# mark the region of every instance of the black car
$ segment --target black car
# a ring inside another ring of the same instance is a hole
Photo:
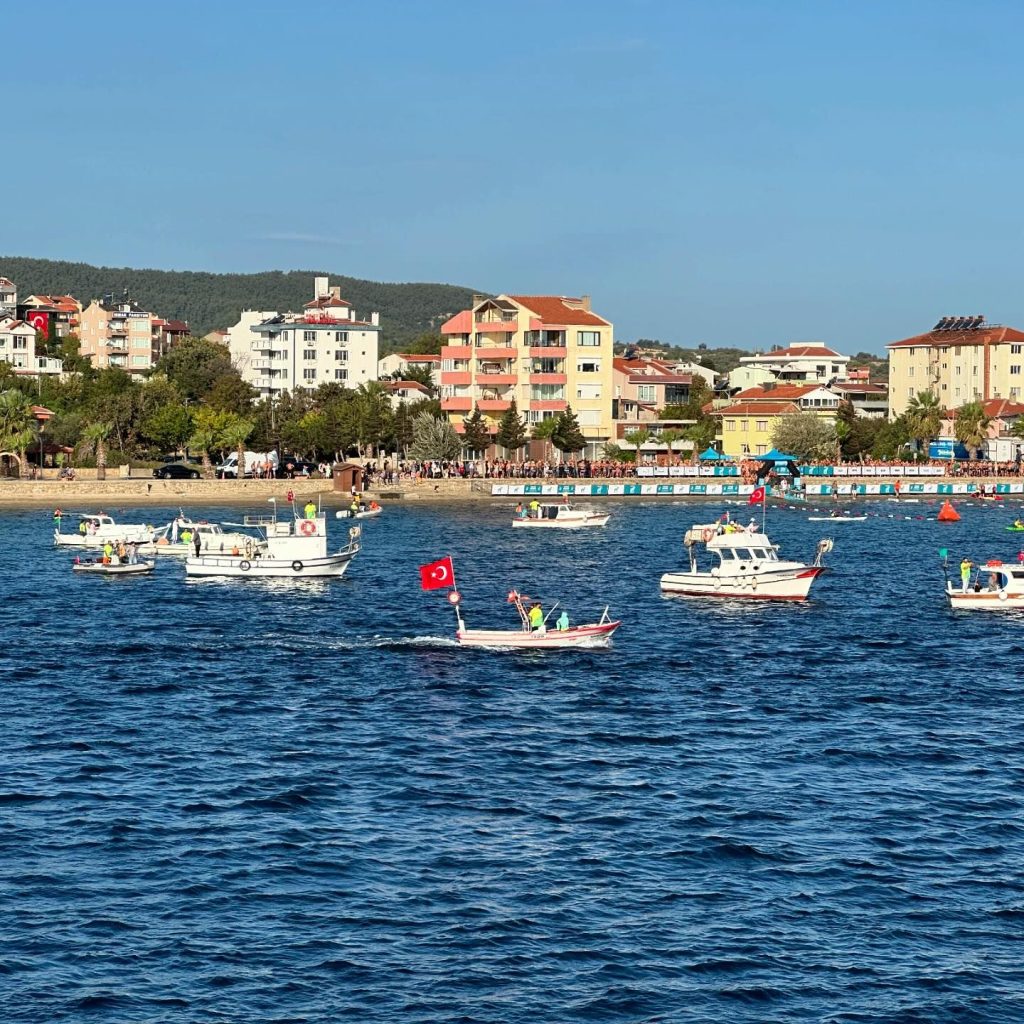
[[[182,456],[172,454],[159,457],[159,461],[164,464],[181,463],[186,463],[194,465],[201,465],[201,459],[197,456],[188,455]]]
[[[183,462],[174,462],[158,467],[153,470],[153,476],[159,479],[190,479],[194,480],[199,479],[200,473],[198,469],[195,465]]]
[[[310,475],[318,470],[318,465],[310,461],[289,456],[281,457],[276,474],[278,479],[302,477]]]

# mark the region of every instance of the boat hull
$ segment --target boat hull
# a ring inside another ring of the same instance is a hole
[[[811,586],[815,579],[825,571],[822,566],[806,566],[799,569],[766,574],[752,574],[729,576],[720,576],[716,574],[681,572],[662,575],[660,585],[663,592],[682,596],[734,600],[784,601],[802,601],[808,598]]]
[[[588,527],[604,527],[610,519],[610,514],[597,514],[579,519],[518,519],[514,519],[512,524],[514,528],[576,529]]]
[[[102,549],[108,542],[114,544],[122,540],[128,543],[137,543],[142,544],[151,542],[153,537],[153,531],[138,527],[126,527],[120,532],[109,534],[68,534],[55,531],[54,538],[55,546],[59,547],[80,548],[84,549],[91,548]]]
[[[977,592],[970,590],[966,593],[959,590],[947,589],[946,595],[952,609],[957,610],[986,611],[1003,611],[1013,609],[1024,609],[1024,594],[1010,594],[1005,591],[982,590]]]
[[[126,576],[143,575],[153,572],[156,563],[148,562],[137,562],[139,563],[117,564],[86,563],[72,564],[73,572],[84,574],[92,574],[110,576]]]
[[[320,557],[293,560],[256,557],[250,559],[230,556],[212,556],[188,557],[185,562],[186,576],[191,577],[228,577],[242,579],[274,578],[283,579],[337,578],[344,574],[358,550],[358,546],[354,550]]]
[[[520,630],[472,630],[463,628],[456,630],[456,640],[462,646],[525,649],[588,648],[605,647],[609,645],[612,635],[622,622],[616,621],[584,625],[561,631],[552,629],[542,633]]]

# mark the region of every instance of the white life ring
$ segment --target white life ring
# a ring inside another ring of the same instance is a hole
[[[317,531],[316,523],[312,520],[306,519],[301,522],[300,527],[300,531],[303,535],[310,536],[315,535]]]

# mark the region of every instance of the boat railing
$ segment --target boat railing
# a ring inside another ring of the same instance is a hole
[[[264,527],[272,525],[277,522],[277,517],[273,515],[269,516],[259,515],[245,515],[243,518],[243,526]]]

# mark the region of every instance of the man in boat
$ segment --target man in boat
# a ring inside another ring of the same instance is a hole
[[[965,556],[960,564],[960,570],[962,585],[962,589],[963,593],[967,593],[969,588],[969,584],[972,565],[973,563]]]
[[[518,502],[515,509],[515,517],[521,519],[525,518],[525,511],[522,502]]]
[[[103,551],[103,559],[102,557],[103,564],[111,564],[113,553],[113,545],[108,539],[104,544],[102,551]]]
[[[194,547],[195,555],[198,558],[201,552],[201,546],[202,542],[200,533],[197,529],[193,535],[192,542]]]
[[[359,513],[360,507],[357,499],[354,497],[349,508],[350,516],[355,517]]]
[[[306,503],[304,508],[305,518],[308,519],[314,519],[316,516],[316,504],[311,500]]]
[[[540,504],[535,497],[530,502],[528,507],[529,509],[529,518],[539,518],[539,512]]]
[[[88,525],[86,520],[82,519],[79,524],[78,531],[80,535],[84,537],[87,533],[88,529]]]
[[[528,615],[529,623],[532,631],[541,633],[545,632],[544,615],[540,603],[535,601],[531,606]]]
[[[569,617],[567,612],[564,608],[556,622],[556,627],[558,631],[568,631],[569,627]]]

